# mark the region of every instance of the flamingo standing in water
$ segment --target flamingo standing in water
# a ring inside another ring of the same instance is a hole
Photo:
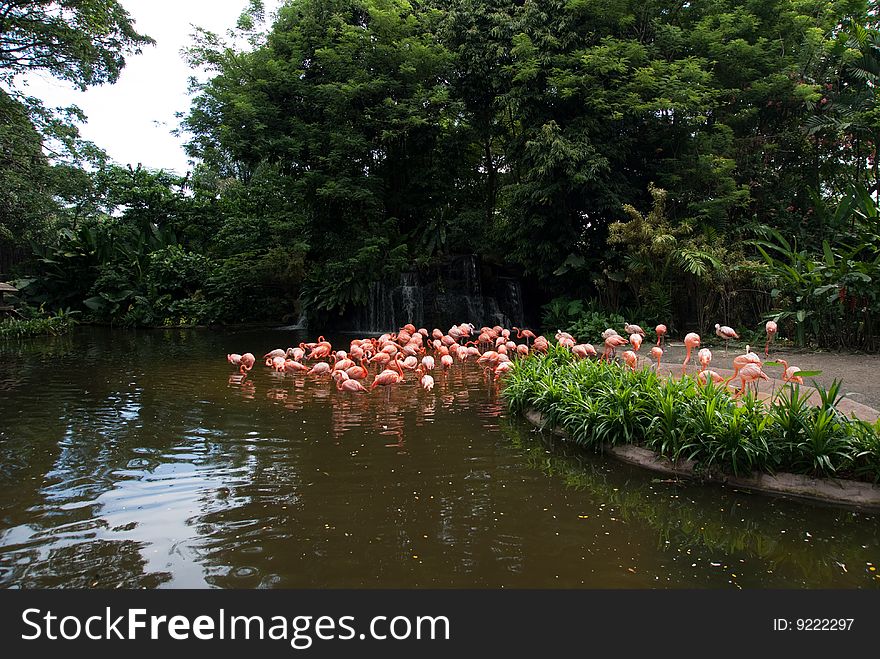
[[[388,368],[377,375],[371,385],[370,390],[374,389],[378,386],[384,386],[388,387],[392,385],[400,383],[404,380],[404,372],[400,365],[399,360],[395,359],[391,363],[391,365],[397,368]]]
[[[318,375],[318,376],[331,374],[331,368],[329,362],[317,362],[308,372],[309,375]]]
[[[727,357],[729,340],[734,339],[738,339],[739,335],[729,326],[722,326],[716,322],[715,327],[715,332],[717,336],[725,340],[725,355]]]
[[[658,324],[655,329],[657,337],[657,346],[660,347],[662,343],[665,343],[665,336],[667,332],[667,327],[663,324]]]
[[[255,356],[251,353],[246,353],[242,355],[234,353],[227,355],[227,359],[230,364],[239,368],[239,372],[243,375],[252,369],[255,363]]]
[[[338,378],[336,384],[337,390],[355,393],[368,393],[367,389],[357,380]],[[345,373],[342,371],[338,371],[338,373]]]
[[[684,343],[686,350],[686,355],[682,367],[682,377],[685,375],[686,369],[690,359],[692,350],[700,346],[700,338],[699,334],[691,332],[686,335],[684,339]]]
[[[417,373],[420,377],[420,386],[426,391],[431,391],[435,385],[434,380],[432,376],[427,374],[427,370],[424,364],[420,364],[417,369]]]
[[[765,348],[765,357],[769,357],[769,347],[778,329],[777,323],[772,320],[767,321],[765,328],[767,335],[767,342]]]

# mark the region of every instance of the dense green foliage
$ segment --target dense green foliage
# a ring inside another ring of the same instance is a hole
[[[74,316],[75,312],[60,311],[54,314],[49,315],[42,313],[29,314],[30,317],[18,318],[5,318],[0,321],[0,340],[17,339],[45,335],[57,335],[69,332],[76,323]]]
[[[605,446],[628,443],[644,446],[671,460],[686,459],[695,461],[699,469],[743,475],[759,472],[783,471],[821,476],[852,477],[880,483],[880,424],[873,426],[861,420],[848,418],[835,407],[839,399],[839,381],[827,390],[820,389],[822,405],[814,406],[807,402],[808,394],[796,386],[783,388],[767,406],[749,394],[737,403],[724,387],[702,386],[690,377],[663,379],[649,369],[634,371],[613,364],[575,359],[568,350],[555,347],[546,355],[534,355],[517,363],[505,379],[504,397],[513,413],[534,407],[553,425],[563,428],[575,443],[587,449],[600,450]]]
[[[316,316],[335,314],[365,303],[372,283],[456,254],[476,254],[527,279],[534,308],[558,298],[595,301],[606,314],[634,315],[669,325],[671,332],[705,331],[716,322],[753,327],[783,311],[781,335],[829,344],[828,316],[846,327],[844,345],[877,348],[876,329],[862,308],[875,303],[856,289],[875,281],[877,164],[876,145],[880,124],[876,95],[880,58],[877,17],[867,0],[550,0],[543,2],[508,0],[288,0],[263,32],[263,6],[253,0],[229,39],[200,30],[188,56],[209,75],[193,85],[193,103],[181,126],[197,166],[185,182],[146,172],[176,202],[170,212],[146,202],[146,215],[102,193],[107,165],[59,184],[33,170],[42,167],[32,133],[15,133],[32,157],[10,168],[11,175],[45,182],[47,189],[29,201],[32,216],[51,189],[62,227],[126,223],[146,252],[124,282],[94,274],[109,262],[90,263],[78,304],[101,296],[107,301],[97,317],[127,322],[228,321],[298,314],[301,306]],[[179,253],[203,256],[191,286],[165,287],[148,282],[149,222],[164,232],[171,223]],[[857,302],[832,314],[796,301],[805,286],[785,276],[798,259],[826,264],[825,238],[835,256],[835,272],[812,289],[833,285]],[[768,237],[767,226],[798,246],[787,253],[754,244]],[[130,202],[156,188],[127,182]],[[62,231],[50,249],[66,250],[71,234]],[[139,35],[125,33],[129,48],[144,42]],[[23,236],[17,224],[8,233]]]

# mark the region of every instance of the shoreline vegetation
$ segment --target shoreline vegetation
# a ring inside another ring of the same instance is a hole
[[[582,449],[612,453],[623,460],[679,476],[724,482],[740,487],[870,507],[880,507],[880,438],[877,425],[843,415],[838,409],[840,382],[826,389],[818,386],[820,404],[809,404],[810,389],[786,385],[765,403],[749,394],[737,402],[725,388],[699,384],[692,378],[663,378],[648,369],[634,371],[615,365],[577,359],[564,349],[552,346],[547,355],[535,355],[517,362],[507,377],[503,395],[511,412],[524,415],[536,426],[551,428]]]
[[[70,332],[77,322],[73,315],[77,312],[62,311],[48,315],[36,315],[32,317],[0,319],[0,340],[8,340],[28,338],[42,336],[57,336]]]

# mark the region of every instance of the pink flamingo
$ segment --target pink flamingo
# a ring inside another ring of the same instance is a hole
[[[783,359],[777,359],[783,365],[784,369],[782,376],[783,381],[796,384],[804,384],[803,377],[797,374],[802,370],[798,367],[794,366],[789,367],[787,361]]]
[[[707,370],[710,363],[712,359],[712,355],[711,351],[707,348],[701,348],[698,353],[698,360],[700,364],[703,371]]]
[[[450,354],[446,354],[441,356],[440,362],[443,369],[449,369],[453,364],[453,359]]]
[[[425,364],[420,364],[416,372],[420,375],[420,384],[422,388],[426,391],[431,391],[435,385],[434,380],[432,376],[427,374]]]
[[[656,372],[659,373],[660,371],[660,367],[661,359],[663,354],[663,350],[658,346],[653,346],[650,352],[651,356],[656,360]]]
[[[723,382],[724,378],[720,374],[713,370],[704,369],[697,374],[697,380],[700,384],[704,385],[711,380],[715,384],[719,384]]]
[[[638,353],[640,349],[643,339],[643,335],[638,333],[632,333],[629,338],[630,343],[633,347],[633,350],[636,354],[636,359],[638,363]]]
[[[624,329],[626,333],[630,335],[634,334],[638,334],[643,337],[645,336],[645,331],[638,325],[634,324],[630,324],[625,322]]]
[[[733,373],[727,380],[728,383],[737,377],[740,370],[746,365],[751,363],[760,365],[761,363],[760,358],[754,353],[750,352],[750,346],[747,344],[745,354],[737,355],[733,360]]]
[[[355,393],[368,393],[368,391],[359,381],[351,379],[338,379],[336,384],[337,390]]]
[[[404,380],[404,373],[398,360],[392,360],[392,366],[396,367],[395,369],[389,368],[378,374],[371,385],[371,390],[376,388],[376,386],[389,386],[400,383]]]
[[[277,356],[271,359],[271,366],[274,371],[285,371],[286,360],[284,356]]]
[[[626,350],[628,351],[623,352],[622,357],[625,363],[632,368],[633,372],[636,370],[637,362],[637,356],[635,352],[631,350]]]
[[[596,356],[596,351],[594,347],[590,344],[578,344],[572,347],[572,353],[577,357],[581,359],[585,359],[591,356]]]
[[[540,352],[546,354],[549,349],[549,343],[546,338],[542,336],[537,336],[534,340],[532,347],[535,351]]]
[[[364,360],[362,356],[359,360],[359,364],[346,369],[346,373],[350,379],[360,380],[365,379],[368,375],[368,369],[364,365]]]
[[[565,332],[557,330],[555,337],[559,345],[566,348],[571,348],[575,345],[575,341],[571,335]]]
[[[500,362],[495,366],[494,371],[494,381],[497,381],[501,376],[510,371],[513,367],[513,363],[508,361],[506,362]]]
[[[657,346],[661,346],[664,341],[665,336],[667,332],[667,327],[663,324],[658,324],[655,329],[657,336]]]
[[[298,361],[290,359],[286,359],[284,365],[284,370],[287,372],[307,372],[311,369],[309,366],[305,365]]]
[[[765,326],[767,336],[767,340],[765,348],[765,357],[769,356],[769,346],[776,334],[778,329],[777,323],[772,320],[768,320]]]
[[[686,350],[686,355],[682,367],[682,377],[685,375],[686,369],[690,359],[692,350],[700,346],[700,336],[696,333],[691,332],[686,335],[684,339],[684,343]]]
[[[518,339],[525,338],[527,347],[529,344],[529,340],[537,338],[535,334],[531,330],[525,329],[521,329],[514,327],[511,329],[517,333],[516,338]]]
[[[741,368],[738,374],[741,384],[740,389],[734,393],[734,397],[737,397],[743,393],[747,383],[754,383],[756,395],[757,393],[757,383],[759,379],[768,380],[770,379],[763,371],[760,364],[754,363],[748,363]]]
[[[729,326],[722,326],[716,322],[715,327],[715,332],[717,336],[725,340],[725,357],[728,353],[728,348],[729,340],[734,339],[739,339],[739,335]]]
[[[615,348],[620,347],[629,343],[627,339],[615,333],[607,337],[604,342],[605,348],[600,361],[606,360],[610,362],[614,355]]]
[[[241,373],[246,373],[252,369],[255,363],[256,359],[253,354],[248,352],[249,353],[244,353],[241,357],[241,366],[240,364]]]
[[[331,372],[331,368],[329,362],[318,362],[308,371],[307,375],[329,375]]]

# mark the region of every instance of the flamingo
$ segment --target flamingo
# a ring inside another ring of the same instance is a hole
[[[559,345],[566,348],[571,348],[575,345],[575,341],[573,337],[568,333],[557,330],[555,337]]]
[[[632,368],[633,372],[636,370],[637,362],[637,356],[635,352],[631,350],[626,350],[628,351],[623,352],[622,357],[625,363]]]
[[[736,378],[740,370],[746,365],[751,363],[761,365],[760,357],[750,351],[750,346],[747,344],[745,354],[737,355],[733,360],[733,373],[727,380],[728,383],[735,378]]]
[[[727,357],[729,340],[734,339],[739,339],[739,335],[730,326],[722,326],[716,322],[715,327],[715,332],[717,336],[725,340],[725,355]]]
[[[667,332],[667,327],[663,324],[658,324],[655,329],[657,336],[657,346],[661,346],[661,343],[665,343],[664,339]]]
[[[536,351],[541,352],[545,354],[549,351],[549,343],[546,338],[542,336],[537,336],[534,341],[532,347]]]
[[[757,394],[757,383],[758,379],[769,380],[769,378],[762,370],[760,363],[747,363],[739,371],[738,375],[741,385],[740,389],[734,393],[734,397],[737,397],[743,393],[747,383],[754,383]]]
[[[638,325],[634,324],[630,324],[625,322],[624,327],[625,332],[630,335],[634,334],[638,334],[643,337],[645,336],[645,331]]]
[[[251,370],[255,362],[255,357],[250,353],[246,353],[243,355],[234,353],[230,354],[227,354],[227,361],[234,366],[238,367],[240,374],[245,374],[250,370]]]
[[[604,341],[605,349],[602,356],[601,361],[605,360],[610,361],[614,355],[615,348],[625,345],[629,342],[627,339],[615,333],[608,336]]]
[[[581,359],[585,359],[591,356],[596,356],[596,351],[594,347],[590,344],[578,344],[572,347],[572,353],[577,357]]]
[[[686,355],[682,367],[682,378],[685,374],[687,365],[690,359],[691,353],[692,350],[700,345],[700,338],[699,334],[691,332],[686,335],[684,339],[684,344],[686,348]]]
[[[245,374],[252,369],[255,363],[256,359],[253,354],[248,352],[243,354],[240,361],[240,373]]]
[[[697,374],[697,380],[700,384],[704,385],[711,380],[715,384],[719,384],[723,382],[724,378],[720,374],[713,370],[704,369]]]
[[[286,359],[282,356],[276,356],[271,359],[271,364],[270,364],[274,371],[285,371]]]
[[[614,336],[618,335],[618,332],[612,328],[608,328],[602,332],[602,336],[603,340],[607,340],[610,336]]]
[[[416,372],[420,375],[420,383],[421,387],[427,391],[431,391],[434,386],[434,380],[432,376],[427,374],[425,364],[420,364]]]
[[[784,371],[782,377],[783,381],[796,384],[804,384],[803,377],[797,374],[802,370],[798,367],[794,366],[789,367],[787,361],[783,359],[777,359],[784,367]]]
[[[278,348],[280,349],[275,349],[267,353],[262,358],[267,361],[267,365],[271,365],[271,361],[276,357],[286,357],[286,350]]]
[[[364,365],[364,360],[362,356],[359,360],[359,364],[346,369],[346,373],[350,379],[359,380],[365,379],[368,375],[368,369]]]
[[[712,359],[712,355],[711,351],[707,348],[701,348],[698,353],[698,360],[700,364],[703,371],[707,370],[710,363]]]
[[[336,384],[337,390],[355,393],[368,393],[368,391],[359,381],[351,379],[342,379],[338,379]]]
[[[316,363],[308,372],[308,375],[329,375],[331,372],[331,368],[329,363],[324,361]]]
[[[494,369],[494,380],[497,381],[501,376],[510,371],[513,367],[513,363],[508,361],[502,361],[497,364]]]
[[[769,346],[776,334],[778,329],[777,323],[772,320],[768,320],[765,326],[767,337],[767,342],[765,348],[765,357],[769,357]]]
[[[435,361],[433,357],[429,356],[424,356],[421,361],[421,362],[424,367],[426,371],[435,369]]]
[[[530,330],[526,329],[521,329],[514,327],[511,329],[517,333],[516,338],[518,339],[525,338],[527,347],[529,344],[529,340],[537,338],[535,334]]]
[[[651,356],[656,360],[656,372],[660,372],[660,364],[663,353],[663,349],[658,346],[653,346],[650,352]]]
[[[310,370],[309,366],[305,365],[298,361],[290,359],[286,359],[284,365],[284,370],[287,372],[306,372]]]
[[[453,359],[450,354],[446,354],[441,356],[441,367],[445,369],[449,369],[453,363]]]
[[[404,373],[398,360],[393,360],[391,364],[397,369],[388,368],[377,375],[371,385],[371,390],[376,388],[376,386],[389,386],[400,383],[404,380]]]

